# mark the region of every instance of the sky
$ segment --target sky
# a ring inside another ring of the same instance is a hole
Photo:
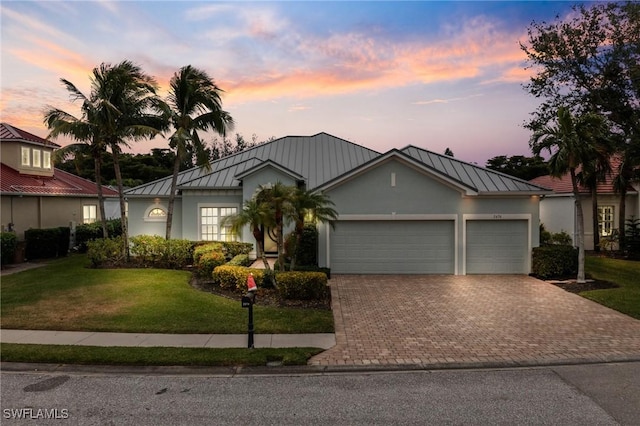
[[[325,132],[380,152],[412,145],[442,154],[449,147],[457,158],[484,166],[488,159],[499,155],[531,155],[528,144],[530,132],[522,126],[540,102],[522,88],[534,71],[526,69],[525,55],[519,44],[527,41],[527,29],[532,22],[550,21],[570,15],[572,2],[556,1],[409,1],[405,2],[359,1],[331,2],[321,1],[249,2],[179,1],[1,1],[0,6],[1,33],[0,120],[45,138],[49,132],[43,123],[43,112],[51,106],[79,115],[78,104],[72,102],[59,79],[66,78],[88,95],[91,70],[100,64],[131,60],[159,82],[161,96],[166,96],[169,80],[182,66],[191,65],[206,71],[223,91],[223,108],[230,113],[236,123],[234,131],[249,141],[254,133],[259,141],[293,135],[312,135]],[[133,144],[128,152],[143,153],[168,146],[165,139],[160,137]],[[56,138],[60,146],[70,141]],[[212,141],[213,133],[203,137]]]

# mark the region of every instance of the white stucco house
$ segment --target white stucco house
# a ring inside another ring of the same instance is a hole
[[[210,172],[198,167],[179,174],[172,237],[196,240],[223,240],[232,238],[255,243],[248,229],[236,237],[220,225],[222,217],[240,210],[244,200],[250,199],[259,185],[278,182],[324,192],[335,204],[339,217],[333,227],[319,223],[319,265],[332,268],[332,273],[377,274],[526,274],[530,272],[532,248],[539,244],[539,209],[540,197],[551,192],[540,186],[506,175],[412,146],[380,153],[325,133],[312,136],[291,136],[278,139],[212,162]],[[126,191],[130,234],[164,234],[171,176]],[[273,248],[269,241],[264,241],[267,249]]]

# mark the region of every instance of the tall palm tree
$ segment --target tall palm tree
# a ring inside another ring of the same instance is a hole
[[[581,166],[587,164],[589,169],[597,157],[595,141],[606,131],[604,118],[600,115],[588,113],[574,118],[568,108],[559,107],[557,117],[557,126],[544,126],[533,134],[532,143],[534,154],[538,155],[543,149],[547,149],[551,156],[548,163],[552,176],[560,177],[567,172],[570,174],[576,209],[578,260],[578,269],[577,280],[580,284],[585,282],[584,265],[585,261],[584,244],[584,218],[580,194],[578,186],[577,169]]]
[[[122,228],[122,234],[124,243],[123,250],[127,260],[129,256],[127,219],[123,185],[119,162],[122,146],[128,146],[128,142],[132,140],[138,140],[154,136],[160,132],[163,123],[158,115],[152,112],[160,100],[154,95],[158,86],[154,78],[148,75],[138,66],[126,60],[114,65],[103,63],[94,69],[91,80],[93,101],[97,106],[98,120],[105,143],[110,149],[113,157],[115,176],[119,194]]]
[[[222,103],[220,95],[222,91],[205,71],[187,65],[181,68],[171,79],[169,92],[164,110],[166,118],[175,131],[169,138],[169,145],[176,153],[169,197],[166,226],[166,238],[170,239],[177,182],[181,162],[187,153],[196,153],[196,161],[199,166],[210,167],[205,145],[200,138],[198,131],[205,131],[212,130],[224,137],[233,127],[234,123],[232,118],[228,112],[222,110]]]
[[[261,204],[265,204],[269,209],[273,219],[278,255],[278,265],[280,271],[284,271],[284,237],[283,233],[285,222],[288,222],[293,215],[292,201],[295,187],[285,185],[279,181],[273,184],[260,185],[257,190],[256,201]]]
[[[632,140],[627,143],[621,144],[623,148],[619,148],[620,162],[617,168],[614,172],[615,174],[613,182],[615,192],[619,194],[620,198],[619,215],[619,241],[620,249],[624,250],[626,246],[626,231],[625,227],[626,221],[626,201],[627,189],[632,182],[640,179],[638,168],[640,165],[640,138],[636,138],[635,142]]]
[[[78,118],[58,108],[48,107],[44,116],[44,123],[50,131],[48,138],[56,138],[60,136],[67,136],[81,144],[86,144],[93,158],[95,178],[102,229],[104,238],[108,237],[103,193],[102,188],[102,155],[106,150],[106,146],[98,119],[97,105],[91,97],[84,94],[70,81],[61,78],[61,81],[69,93],[72,101],[78,100],[82,102],[81,109],[82,116]]]
[[[222,221],[222,226],[230,225],[233,233],[237,235],[242,232],[242,230],[247,224],[251,229],[251,231],[256,242],[257,256],[263,260],[265,269],[269,270],[270,268],[264,249],[264,231],[265,227],[271,226],[271,215],[268,206],[257,202],[255,197],[252,199],[244,202],[243,209],[235,215],[226,216]]]
[[[304,226],[308,216],[315,222],[323,223],[332,221],[338,219],[338,212],[333,208],[334,204],[327,195],[317,192],[313,192],[305,189],[297,188],[294,192],[291,202],[293,215],[292,219],[295,225],[294,231],[296,239],[295,249],[292,256],[290,267],[291,271],[295,268],[297,257],[297,253],[300,246],[304,230]]]

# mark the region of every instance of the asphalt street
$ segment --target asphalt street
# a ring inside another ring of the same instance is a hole
[[[180,375],[158,372],[154,374],[131,373],[51,372],[3,371],[1,375],[2,424],[160,425],[205,424],[448,424],[633,425],[640,419],[640,363],[607,364],[488,370],[463,370],[271,374],[267,368],[253,375],[241,374],[206,375],[194,373]]]

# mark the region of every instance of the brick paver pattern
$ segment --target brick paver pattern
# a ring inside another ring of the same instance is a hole
[[[535,365],[567,362],[640,360],[640,321],[563,290],[551,284],[526,276],[386,276],[344,275],[331,277],[330,283],[336,331],[336,346],[312,358],[309,363],[313,365],[438,364],[465,364],[500,363],[518,365]]]

